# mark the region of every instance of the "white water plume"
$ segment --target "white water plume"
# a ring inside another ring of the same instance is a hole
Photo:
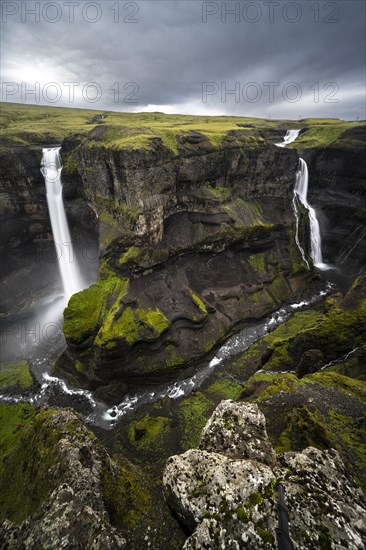
[[[42,166],[41,171],[45,179],[47,195],[47,200],[53,234],[58,260],[58,264],[64,290],[65,298],[67,302],[71,296],[84,288],[74,252],[67,221],[63,202],[61,177],[62,165],[60,154],[60,147],[54,148],[43,148]]]

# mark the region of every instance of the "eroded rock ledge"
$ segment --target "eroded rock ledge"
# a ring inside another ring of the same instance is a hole
[[[70,144],[85,195],[95,210],[99,220],[102,262],[98,284],[72,297],[65,313],[64,331],[69,348],[57,366],[59,374],[90,388],[99,388],[104,399],[103,386],[134,382],[147,377],[169,380],[187,375],[202,359],[236,330],[266,316],[287,301],[292,302],[300,298],[311,277],[302,261],[294,239],[295,221],[292,209],[292,191],[299,159],[295,151],[280,149],[258,138],[249,143],[243,141],[242,131],[228,135],[219,147],[214,147],[206,137],[198,132],[179,137],[178,154],[172,153],[157,139],[149,150],[124,151],[97,147],[94,134],[79,146]]]
[[[255,404],[239,403],[224,400],[217,408],[203,431],[199,450],[190,450],[179,456],[173,456],[168,460],[163,477],[166,500],[182,522],[192,533],[184,545],[184,549],[204,549],[276,548],[275,529],[277,525],[277,493],[275,486],[278,480],[282,480],[287,492],[286,503],[290,518],[290,534],[296,549],[322,548],[359,550],[365,548],[363,541],[366,535],[366,503],[361,492],[347,472],[338,452],[334,450],[323,451],[310,447],[301,452],[287,452],[276,456],[267,436],[264,417]]]

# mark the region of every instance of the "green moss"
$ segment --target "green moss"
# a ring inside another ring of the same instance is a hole
[[[264,225],[264,221],[260,207],[257,203],[245,201],[240,197],[233,195],[230,200],[231,201],[224,204],[223,205],[224,210],[228,213],[230,217],[236,224],[241,225],[243,224],[247,226],[260,226]]]
[[[273,535],[273,534],[266,530],[260,529],[258,529],[258,533],[264,543],[267,543],[273,545],[275,542],[275,538]]]
[[[132,422],[132,423],[129,429],[129,442],[135,447],[140,450],[145,450],[151,452],[163,452],[169,433],[171,420],[169,418],[158,416],[157,417],[147,414],[142,419]]]
[[[248,523],[250,520],[250,518],[247,512],[247,511],[244,507],[240,506],[235,511],[239,520],[244,523]]]
[[[297,376],[290,373],[282,374],[272,373],[274,374],[255,373],[247,382],[244,388],[245,393],[250,395],[255,393],[256,400],[260,402],[276,395],[280,392],[291,393],[298,387],[299,383]]]
[[[248,262],[254,271],[264,271],[265,269],[265,257],[264,253],[259,253],[254,255],[253,255],[248,258]]]
[[[366,363],[366,345],[360,346],[356,352],[351,354],[347,359],[341,359],[325,369],[325,372],[334,372],[345,376],[351,378],[366,381],[366,371],[364,367]]]
[[[330,534],[330,532],[327,526],[323,525],[322,524],[319,528],[319,536],[318,540],[319,544],[319,549],[322,550],[331,550],[332,548],[332,542]]]
[[[235,401],[237,400],[242,392],[243,387],[239,384],[230,380],[222,379],[218,379],[208,387],[206,391],[208,394],[212,394],[215,399],[231,399]]]
[[[100,265],[99,272],[100,274],[100,278],[103,280],[108,279],[106,278],[116,277],[116,273],[115,271],[111,266],[106,259],[103,259]]]
[[[333,373],[327,373],[323,372],[307,375],[299,381],[295,375],[289,373],[283,374],[257,373],[249,379],[244,388],[244,393],[252,399],[261,403],[267,398],[276,395],[280,391],[295,394],[294,401],[303,400],[308,394],[318,396],[323,394],[325,387],[333,388],[334,403],[331,401],[326,412],[322,412],[313,405],[309,404],[292,408],[291,399],[284,396],[285,412],[280,415],[274,427],[275,434],[270,436],[277,452],[299,451],[309,446],[313,446],[322,449],[335,448],[340,452],[350,471],[361,486],[366,487],[366,429],[361,417],[346,416],[340,413],[350,397],[346,398],[345,394],[349,394],[353,401],[358,398],[360,405],[365,402],[365,395],[366,383],[361,380],[355,380]],[[277,425],[285,427],[278,436]]]
[[[109,469],[105,468],[102,472],[102,487],[103,497],[113,525],[122,530],[132,528],[144,516],[151,507],[151,498],[148,490],[146,480],[141,476],[141,471],[126,460],[119,457],[113,457],[119,467],[118,471],[113,476]]]
[[[309,350],[317,349],[322,350],[324,357],[324,363],[331,361],[352,349],[363,345],[366,334],[366,329],[364,321],[366,317],[366,299],[352,301],[352,306],[345,307],[338,297],[328,300],[323,311],[315,309],[295,313],[291,319],[279,326],[272,332],[250,347],[231,367],[237,372],[244,371],[249,365],[262,365],[265,370],[295,370],[299,364],[302,354]],[[345,300],[345,304],[351,301],[349,295]],[[262,358],[265,353],[267,357],[264,364]]]
[[[104,279],[99,279],[98,282],[87,289],[72,296],[67,307],[64,312],[64,319],[63,330],[66,338],[71,341],[76,342],[82,341],[93,335],[98,329],[98,325],[102,323],[104,317],[112,300],[118,295],[117,301],[127,293],[128,289],[128,279],[121,279],[114,276]],[[114,313],[119,304],[115,303],[111,309]],[[107,323],[109,320],[111,313],[107,314]]]
[[[282,272],[271,282],[270,286],[270,290],[279,301],[282,301],[288,296],[289,290],[286,280]]]
[[[0,404],[0,457],[10,452],[23,432],[26,427],[32,424],[36,413],[36,410],[27,403],[19,403],[15,404]]]
[[[138,210],[129,208],[125,203],[96,194],[92,190],[88,190],[88,194],[99,216],[101,222],[100,227],[100,235],[105,246],[109,246],[113,240],[122,235],[125,237],[133,237],[135,232],[136,222],[139,214]]]
[[[63,168],[66,171],[70,174],[74,174],[78,172],[78,163],[77,161],[74,153],[62,153]]]
[[[52,426],[52,418],[55,411],[45,410],[37,414],[34,418],[33,425],[23,429],[21,434],[10,453],[0,465],[0,485],[10,488],[3,494],[4,498],[0,500],[0,522],[6,518],[16,523],[23,521],[26,517],[40,508],[50,492],[61,483],[67,469],[65,460],[60,454],[56,443],[62,434]],[[49,471],[53,471],[50,477]],[[54,465],[58,465],[57,470]]]
[[[203,301],[191,290],[190,291],[190,292],[192,299],[195,304],[203,313],[207,314],[207,310],[205,305]]]
[[[140,249],[132,245],[118,260],[119,265],[123,265],[127,263],[132,260],[136,259],[139,255]]]
[[[75,368],[78,372],[82,374],[85,370],[85,366],[79,361],[75,361]]]
[[[204,349],[205,353],[207,353],[212,350],[216,343],[216,341],[215,340],[211,340],[205,344]]]
[[[244,504],[247,509],[250,509],[262,503],[263,501],[263,499],[260,493],[256,492],[251,494]]]
[[[341,391],[345,392],[356,397],[365,403],[366,403],[366,382],[362,380],[357,380],[332,372],[321,371],[317,373],[307,375],[300,381],[304,384],[319,384],[328,387],[334,387]]]
[[[303,407],[295,408],[287,415],[286,428],[281,434],[275,447],[276,452],[283,452],[291,450],[301,450],[309,446],[313,446],[322,449],[328,448],[332,437],[329,427],[327,427],[321,414],[317,409],[310,410],[305,404]]]
[[[180,356],[177,352],[174,346],[167,345],[165,348],[167,355],[166,366],[169,367],[173,367],[178,366],[184,364],[185,360],[184,357]]]
[[[199,443],[202,431],[214,407],[213,402],[206,398],[204,394],[199,391],[192,396],[182,400],[179,404],[178,414],[182,433],[181,442],[183,450],[187,450],[193,448],[197,448]]]
[[[208,183],[207,187],[216,198],[221,202],[227,202],[231,195],[230,189],[229,189],[225,187],[216,186],[215,184]]]
[[[12,390],[15,392],[18,390],[23,391],[30,388],[34,383],[32,375],[30,371],[28,361],[19,361],[19,362],[4,364],[6,365],[0,365],[0,390]]]
[[[256,224],[250,226],[241,224],[229,225],[222,225],[218,231],[214,233],[209,233],[205,236],[196,242],[196,246],[204,248],[208,245],[211,250],[213,245],[219,245],[222,243],[231,243],[248,240],[254,240],[268,237],[274,229],[274,225],[256,222]]]
[[[111,340],[120,339],[124,339],[127,343],[132,344],[140,338],[150,339],[154,339],[161,335],[170,325],[169,321],[165,316],[158,308],[155,310],[139,308],[125,307],[122,313],[118,316],[121,305],[119,297],[107,315],[105,320],[95,339],[96,345],[101,346],[108,344]]]
[[[365,424],[360,424],[360,422],[338,412],[332,408],[329,412],[328,416],[327,423],[331,432],[330,441],[330,445],[336,448],[344,458],[356,481],[366,490],[366,433]]]

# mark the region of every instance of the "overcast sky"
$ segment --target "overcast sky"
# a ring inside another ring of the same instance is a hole
[[[317,117],[365,118],[365,2],[361,0],[339,0],[335,2],[307,0],[292,2],[278,0],[219,2],[149,0],[132,2],[111,0],[97,1],[3,1],[1,57],[2,100],[9,101],[124,111],[158,111],[189,114],[218,114],[282,118]]]

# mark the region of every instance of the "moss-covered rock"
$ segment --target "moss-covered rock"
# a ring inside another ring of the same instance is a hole
[[[126,307],[120,315],[116,317],[117,310],[121,308],[121,303],[117,299],[116,310],[112,307],[107,316],[96,337],[95,342],[96,346],[105,346],[113,347],[113,341],[119,339],[125,340],[128,344],[132,344],[140,339],[146,340],[155,339],[163,333],[169,326],[169,321],[159,309],[153,310],[150,309],[146,311],[142,308],[136,308]]]
[[[176,376],[195,365],[234,331],[274,310],[282,301],[295,299],[306,285],[307,276],[296,268],[296,281],[292,280],[294,274],[293,265],[299,253],[291,241],[290,230],[294,222],[290,198],[298,161],[296,151],[271,147],[256,130],[245,127],[232,128],[223,121],[206,120],[196,128],[188,128],[185,124],[167,128],[165,117],[142,117],[146,123],[134,128],[132,120],[107,120],[109,115],[104,115],[103,124],[91,124],[89,136],[72,151],[76,156],[84,193],[100,222],[101,256],[100,278],[94,286],[73,298],[65,312],[64,330],[68,345],[67,352],[58,364],[59,374],[63,370],[84,385],[100,386],[118,380],[125,382],[132,377],[149,375],[164,376],[170,368]],[[220,126],[219,139],[210,131]],[[128,289],[124,289],[120,281],[128,280]]]
[[[22,429],[21,435],[12,449],[11,454],[7,456],[0,466],[1,485],[8,487],[1,508],[0,516],[1,520],[8,519],[19,524],[31,514],[37,511],[45,501],[50,492],[60,484],[66,475],[66,464],[62,457],[57,444],[60,436],[59,432],[52,428],[52,420],[55,410],[43,411],[33,418],[31,425]]]
[[[364,443],[366,436],[366,386],[364,381],[347,377],[331,372],[322,371],[299,378],[292,374],[258,373],[251,377],[244,388],[246,398],[257,402],[265,414],[270,437],[278,453],[293,450],[299,451],[310,445],[321,449],[336,448],[340,453],[350,472],[366,492],[366,448]],[[273,408],[277,413],[273,416]]]
[[[101,477],[103,499],[105,503],[110,517],[111,523],[119,529],[125,531],[135,526],[142,518],[150,508],[152,504],[152,498],[147,485],[147,480],[142,474],[141,470],[122,457],[115,458],[118,468],[113,471],[106,467],[102,470]]]
[[[0,365],[0,393],[20,393],[31,389],[36,384],[33,376],[30,370],[29,363],[27,360]]]
[[[101,323],[106,320],[107,325],[113,313],[119,306],[119,300],[128,293],[128,280],[113,276],[103,279],[99,279],[97,283],[86,289],[72,296],[67,307],[64,312],[64,319],[63,330],[66,338],[71,342],[84,342],[99,330]]]
[[[182,427],[182,436],[181,445],[183,449],[189,449],[198,447],[202,431],[214,407],[213,402],[208,399],[202,392],[197,392],[189,398],[184,399],[180,402],[178,412],[180,423]]]
[[[26,427],[32,424],[36,413],[36,411],[33,407],[26,403],[8,404],[2,403],[0,406],[0,457],[9,453],[14,446]]]
[[[344,297],[338,294],[327,299],[323,307],[295,313],[293,317],[251,347],[239,358],[233,364],[231,369],[237,373],[241,371],[262,368],[267,371],[279,371],[288,370],[297,371],[300,376],[317,370],[357,348],[363,346],[366,336],[366,326],[364,321],[366,317],[366,303],[364,285],[365,278],[360,278]]]
[[[146,452],[149,454],[163,456],[167,445],[167,439],[169,434],[171,419],[166,417],[158,416],[151,416],[148,414],[142,418],[131,423],[129,430],[129,440],[132,445],[138,449]]]
[[[59,411],[48,409],[34,414],[30,424],[24,429],[0,463],[0,480],[2,487],[7,487],[0,502],[0,520],[8,519],[3,525],[2,540],[18,540],[27,547],[55,548],[62,544],[71,547],[94,547],[98,549],[107,548],[122,548],[126,544],[122,534],[131,529],[142,519],[152,506],[149,482],[139,469],[121,456],[114,461],[75,413],[68,409]]]

